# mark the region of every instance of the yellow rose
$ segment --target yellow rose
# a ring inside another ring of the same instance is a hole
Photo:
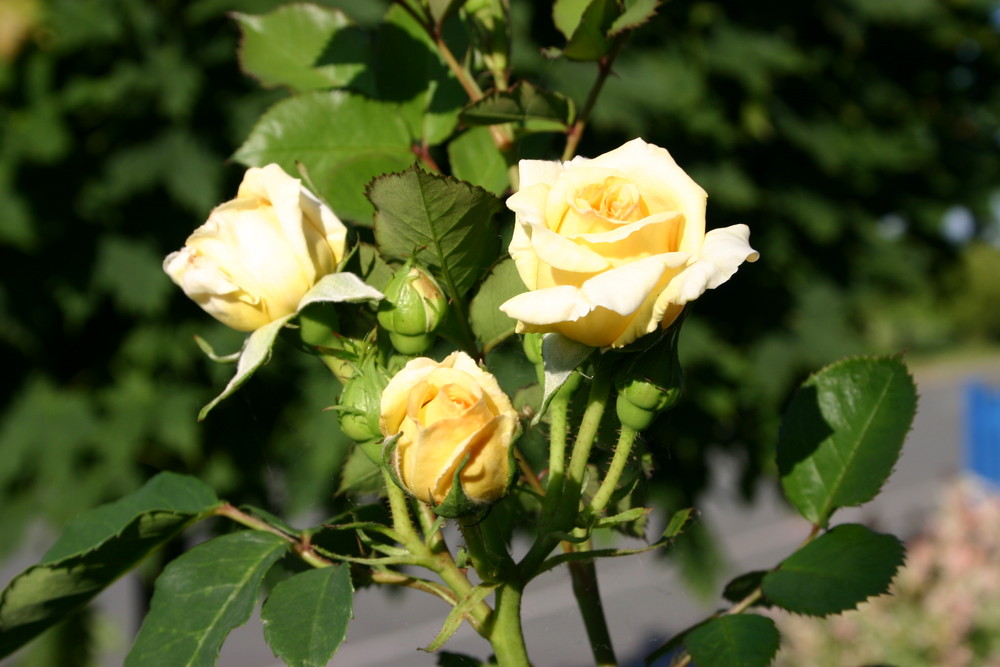
[[[164,270],[186,294],[211,315],[230,327],[242,331],[253,331],[270,322],[295,312],[301,299],[320,278],[335,271],[344,255],[346,228],[332,211],[278,165],[271,164],[261,168],[251,168],[246,173],[235,198],[213,209],[208,220],[188,238],[184,248],[167,256],[163,264]]]
[[[748,245],[749,231],[745,224],[705,232],[705,192],[674,161],[666,150],[637,139],[594,159],[578,157],[566,163],[522,159],[519,165],[520,188],[506,203],[516,214],[516,224],[509,250],[528,291],[507,301],[500,308],[518,322],[517,332],[556,332],[587,345],[620,347],[675,320],[685,304],[729,279],[743,261],[755,261],[759,255]]]
[[[440,363],[428,358],[413,359],[390,380],[382,395],[380,429],[385,436],[401,435],[396,442],[392,463],[399,483],[425,504],[439,505],[449,497],[457,471],[462,491],[467,499],[478,504],[495,502],[505,494],[512,476],[510,459],[511,447],[519,429],[518,416],[493,375],[481,369],[474,360],[462,352],[454,352]]]

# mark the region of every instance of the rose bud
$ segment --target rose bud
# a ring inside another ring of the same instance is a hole
[[[424,352],[434,340],[432,333],[440,324],[446,313],[447,301],[439,285],[430,273],[408,261],[397,271],[384,290],[385,298],[380,304],[377,317],[380,325],[387,330],[394,347],[401,353],[412,355]]]
[[[749,229],[743,224],[705,232],[706,193],[675,162],[666,150],[637,139],[594,159],[578,157],[566,163],[523,159],[519,165],[520,189],[506,201],[517,217],[509,251],[528,290],[501,305],[501,310],[518,321],[517,332],[554,332],[593,347],[621,347],[655,330],[668,327],[687,303],[728,280],[744,261],[755,261],[759,254],[748,245]]]
[[[389,381],[382,395],[380,427],[387,440],[386,456],[394,479],[401,488],[433,508],[440,516],[455,517],[474,512],[504,496],[512,481],[515,469],[512,445],[519,431],[518,416],[509,399],[500,388],[494,376],[480,368],[475,361],[463,352],[454,352],[440,363],[428,358],[413,359]]]
[[[206,222],[189,236],[184,248],[167,256],[163,264],[164,271],[205,311],[228,326],[241,331],[253,331],[270,322],[295,312],[301,299],[323,276],[335,272],[344,255],[346,228],[328,207],[276,164],[248,169],[234,199],[214,208]]]
[[[646,429],[659,414],[673,407],[682,394],[683,376],[677,350],[677,343],[680,326],[679,320],[662,339],[641,353],[622,371],[616,375],[615,384],[618,391],[616,407],[620,423],[637,431]]]

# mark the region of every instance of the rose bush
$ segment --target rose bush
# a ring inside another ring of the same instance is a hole
[[[476,504],[495,502],[505,494],[512,476],[511,448],[519,429],[519,419],[509,399],[500,388],[495,377],[480,368],[474,360],[463,352],[454,352],[439,363],[429,358],[412,359],[390,381],[382,394],[380,428],[385,436],[399,435],[392,457],[392,466],[401,485],[421,501],[434,505],[443,504],[452,492],[456,474],[465,498]]]
[[[261,168],[251,168],[246,173],[235,198],[214,208],[207,221],[188,237],[184,248],[167,256],[163,264],[164,271],[201,307],[224,324],[241,331],[252,331],[272,321],[295,312],[301,299],[320,278],[335,271],[344,255],[346,228],[330,209],[275,163]]]
[[[743,261],[755,261],[759,255],[748,245],[749,230],[744,224],[705,232],[706,193],[676,163],[666,150],[637,139],[594,159],[577,157],[567,163],[523,159],[519,164],[520,188],[506,202],[517,218],[509,250],[528,291],[505,302],[500,309],[518,321],[518,332],[556,332],[588,345],[620,347],[675,320],[685,304],[729,279]]]

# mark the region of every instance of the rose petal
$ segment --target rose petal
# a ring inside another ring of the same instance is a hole
[[[728,227],[709,231],[705,236],[702,248],[696,261],[686,268],[669,285],[664,295],[671,303],[683,304],[696,299],[708,289],[714,289],[729,279],[744,261],[755,262],[760,256],[749,244],[749,229],[744,223]]]
[[[595,273],[610,268],[611,264],[600,255],[540,225],[530,225],[527,230],[531,243],[531,247],[540,262],[559,270],[577,273]]]
[[[638,186],[650,212],[679,211],[685,215],[685,223],[678,250],[695,253],[704,233],[704,223],[707,194],[684,170],[679,167],[667,150],[637,138],[611,151],[591,160],[592,165],[618,170]]]

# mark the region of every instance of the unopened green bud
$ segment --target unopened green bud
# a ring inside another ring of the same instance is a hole
[[[388,381],[385,373],[377,368],[373,360],[366,360],[351,379],[346,382],[337,407],[340,426],[345,435],[358,442],[364,442],[381,439],[382,435],[379,426],[379,421],[381,394]]]
[[[411,355],[419,354],[428,348],[435,338],[432,334],[442,321],[447,311],[447,300],[438,284],[431,274],[408,261],[397,271],[384,290],[385,298],[380,304],[377,317],[380,325],[388,331],[394,347],[401,353]]]
[[[641,353],[621,372],[617,374],[615,382],[618,393],[616,407],[619,420],[622,424],[638,431],[647,428],[660,413],[674,407],[682,392],[683,376],[677,352],[677,341],[679,330],[678,326],[669,330],[662,340]]]

